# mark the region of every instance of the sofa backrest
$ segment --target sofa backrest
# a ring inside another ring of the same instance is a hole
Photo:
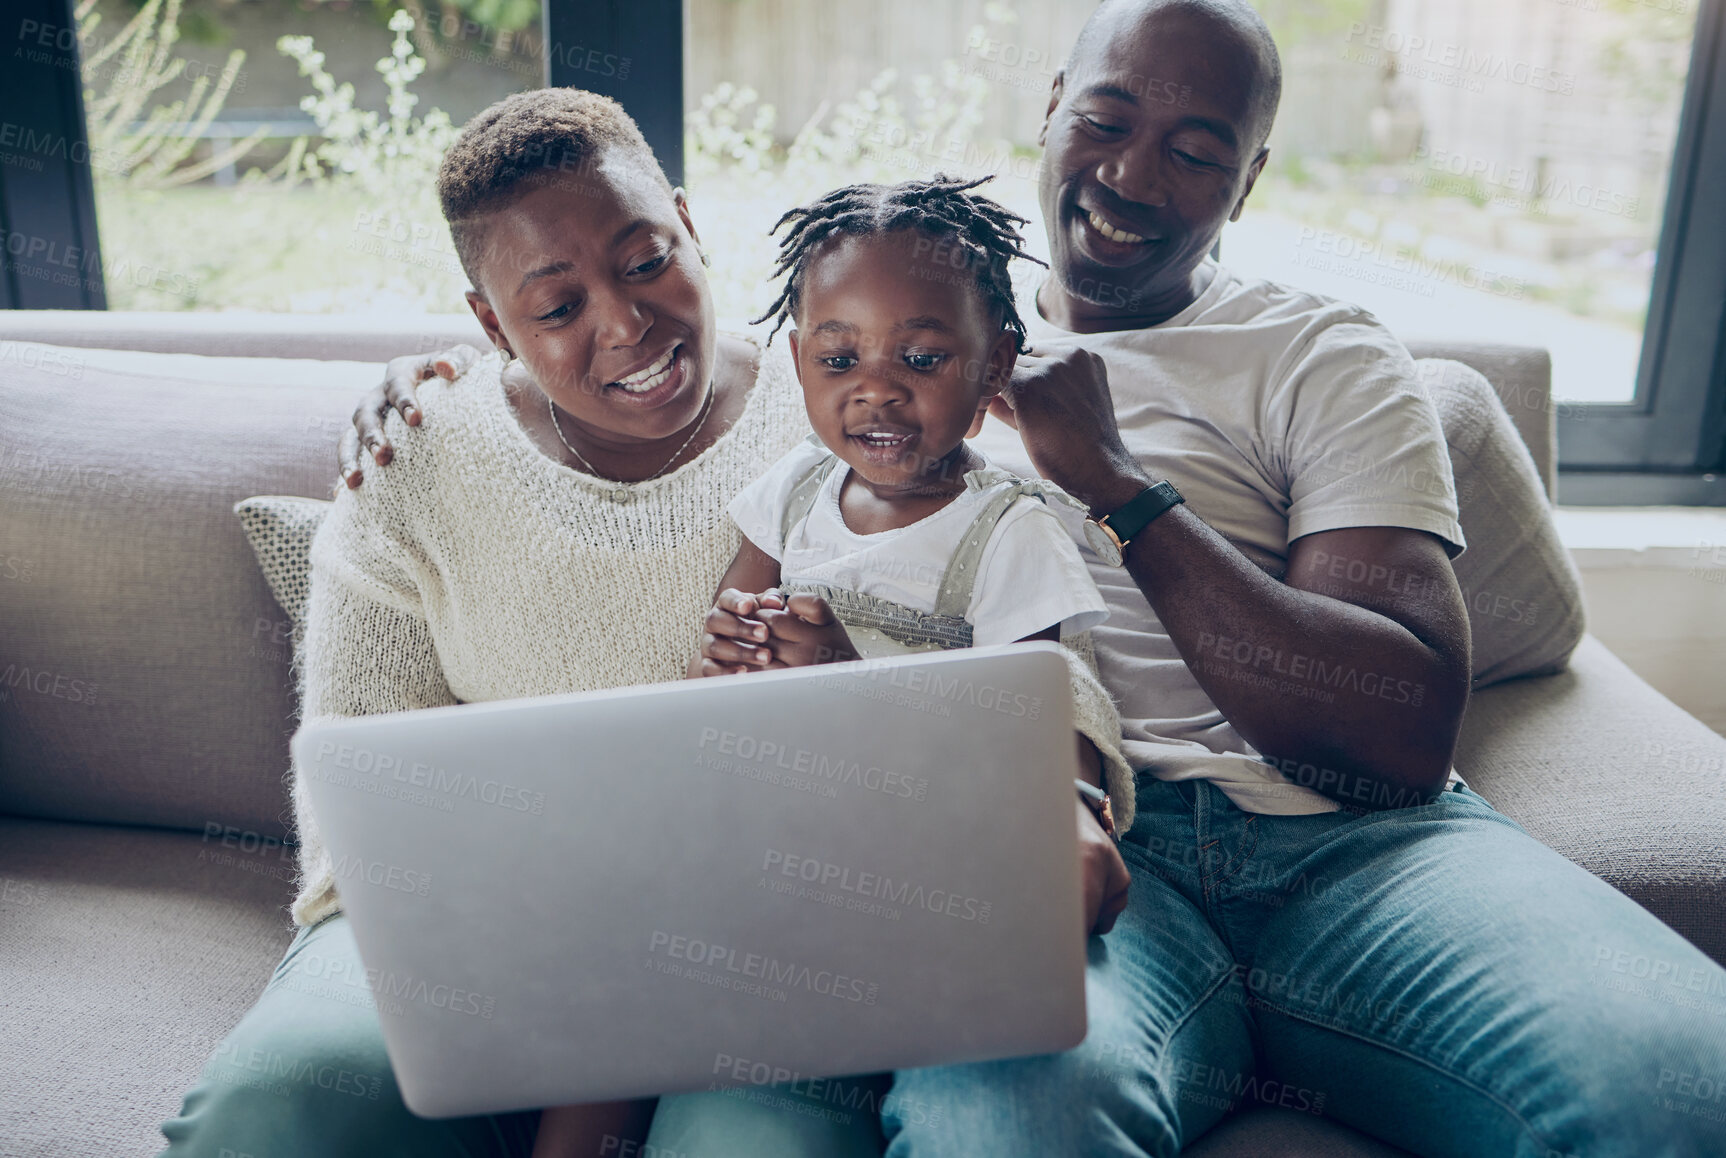
[[[377,362],[221,357],[48,346],[0,339],[0,814],[203,829],[214,822],[279,837],[287,828],[287,741],[294,726],[288,619],[271,598],[231,506],[257,493],[328,497],[334,478],[334,448],[358,397],[380,377]],[[362,357],[431,348],[471,335],[406,325],[398,331],[321,330],[229,331],[220,349],[342,351]],[[1482,369],[1499,392],[1525,404],[1510,410],[1527,437],[1529,416],[1551,420],[1551,410],[1526,404],[1545,393],[1543,352],[1447,348],[1443,351]],[[182,333],[154,326],[159,346],[197,347],[199,324]]]
[[[313,315],[247,311],[200,312],[0,310],[0,338],[70,347],[196,354],[214,357],[248,357],[383,362],[397,355],[436,351],[462,341],[485,349],[489,342],[471,312],[377,316]]]
[[[376,318],[243,312],[208,313],[45,311],[0,311],[0,340],[16,339],[64,346],[294,359],[326,359],[383,362],[396,355],[434,351],[462,341],[485,349],[488,340],[470,313],[406,315],[380,323]],[[1455,359],[1480,371],[1495,388],[1528,448],[1550,499],[1556,492],[1556,417],[1551,395],[1551,363],[1547,351],[1537,347],[1415,338],[1406,343],[1414,358]],[[746,322],[722,323],[722,329],[742,330]]]
[[[82,350],[0,341],[0,813],[201,829],[213,822],[280,837],[288,820],[283,784],[293,711],[287,617],[274,605],[231,505],[259,492],[329,497],[335,471],[334,446],[361,392],[378,381],[377,365]]]

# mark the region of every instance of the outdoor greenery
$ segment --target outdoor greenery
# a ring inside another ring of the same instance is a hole
[[[181,0],[147,0],[133,18],[111,36],[105,34],[95,0],[81,0],[74,11],[81,43],[87,132],[94,167],[102,180],[121,180],[137,188],[161,188],[192,183],[242,159],[260,139],[261,132],[215,150],[201,161],[190,160],[199,136],[219,114],[245,58],[243,50],[230,51],[223,71],[213,79],[205,70],[192,77],[190,91],[178,100],[164,101],[158,95],[183,77],[187,62],[173,53],[180,36]]]
[[[310,36],[282,36],[278,48],[297,63],[311,90],[300,105],[319,128],[268,172],[255,170],[230,189],[192,183],[242,154],[247,143],[202,159],[165,125],[206,122],[218,113],[240,53],[220,78],[201,77],[184,99],[152,105],[174,77],[181,0],[147,0],[113,39],[104,39],[90,0],[81,0],[87,64],[100,219],[106,260],[169,270],[173,278],[111,279],[110,301],[118,309],[462,310],[465,283],[432,194],[437,163],[458,130],[439,108],[424,109],[413,89],[426,69],[417,3],[390,11],[391,51],[376,64],[389,92],[384,111],[357,108],[352,83],[332,76]],[[990,192],[1027,215],[1035,213],[1035,153],[1007,142],[977,140],[990,85],[951,59],[929,74],[905,77],[887,69],[851,98],[822,106],[784,145],[778,112],[747,86],[723,84],[702,98],[687,122],[686,166],[692,206],[714,264],[711,274],[721,315],[734,319],[758,312],[772,296],[765,284],[775,248],[768,231],[781,210],[838,185],[861,180],[892,181],[940,167],[999,175]],[[1641,325],[1659,204],[1652,195],[1632,214],[1579,220],[1562,207],[1511,198],[1474,178],[1440,179],[1408,159],[1278,156],[1254,198],[1252,212],[1381,242],[1389,252],[1488,266],[1526,287],[1526,299],[1636,330]],[[1637,0],[1601,0],[1607,16],[1626,21],[1627,35],[1612,41],[1598,67],[1653,114],[1672,105],[1682,84],[1690,25],[1682,14],[1650,14]],[[1353,22],[1384,19],[1384,0],[1258,0],[1285,45],[1337,40]],[[537,15],[539,0],[465,0],[463,10],[502,27]],[[1014,6],[994,0],[978,34],[1008,40]],[[930,142],[966,141],[963,162],[954,165]]]
[[[315,92],[300,104],[318,126],[320,143],[298,154],[298,164],[288,169],[283,178],[290,186],[304,179],[316,185],[334,182],[352,185],[387,208],[386,213],[401,217],[423,217],[426,209],[435,209],[434,180],[440,161],[458,133],[443,110],[431,109],[420,119],[412,116],[419,99],[409,88],[425,69],[425,61],[415,54],[408,38],[416,23],[405,10],[397,10],[388,23],[395,36],[390,55],[376,63],[388,91],[387,116],[354,107],[354,85],[337,82],[323,67],[325,58],[309,36],[283,36],[278,42],[279,51],[297,61],[301,74],[311,79]]]
[[[331,77],[311,37],[283,36],[279,49],[296,61],[315,91],[301,102],[320,129],[319,143],[298,148],[271,173],[254,172],[232,189],[142,190],[99,179],[98,198],[107,260],[175,270],[180,276],[141,286],[120,282],[109,295],[115,309],[461,310],[466,287],[433,194],[436,165],[457,131],[440,109],[413,116],[418,99],[410,88],[426,67],[409,42],[416,23],[406,10],[396,10],[388,23],[395,35],[391,55],[377,62],[390,92],[387,114],[355,108],[353,86]],[[723,257],[712,272],[721,315],[735,319],[761,308],[774,247],[766,232],[782,208],[853,180],[896,180],[922,168],[922,160],[904,150],[906,142],[969,137],[980,119],[988,85],[949,61],[938,76],[914,77],[902,89],[893,70],[884,71],[867,89],[810,121],[787,149],[773,144],[776,112],[749,89],[722,84],[690,118],[685,161],[704,242]]]
[[[1353,24],[1383,24],[1385,16],[1386,0],[1251,0],[1270,28],[1277,44],[1286,48],[1315,40],[1337,41]]]
[[[499,31],[517,32],[538,27],[542,10],[540,0],[433,0],[438,13],[449,13]],[[226,39],[229,33],[227,14],[235,0],[189,0],[182,13],[181,31],[186,39],[197,43],[216,44]],[[382,27],[398,9],[405,8],[427,32],[436,32],[436,21],[428,20],[425,0],[300,0],[305,7],[318,6],[368,13]],[[124,5],[134,10],[143,8],[149,0],[123,0]]]

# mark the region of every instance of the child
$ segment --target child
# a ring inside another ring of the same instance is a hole
[[[793,321],[791,349],[814,435],[739,494],[727,508],[745,538],[721,585],[692,674],[711,675],[1030,639],[1055,639],[1101,623],[1107,611],[1072,540],[1043,499],[1079,504],[1050,484],[997,471],[963,440],[978,433],[991,400],[1008,381],[1025,336],[1007,271],[1013,257],[1026,257],[1016,227],[1025,220],[971,191],[983,181],[933,180],[847,187],[785,214],[777,272],[786,275],[782,292],[762,320]]]

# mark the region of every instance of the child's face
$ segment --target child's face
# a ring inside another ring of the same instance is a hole
[[[474,311],[495,342],[501,338],[531,372],[539,387],[592,437],[623,448],[668,437],[694,421],[702,407],[715,364],[717,326],[693,227],[681,195],[675,197],[633,157],[602,154],[597,165],[570,179],[527,192],[485,222],[484,253],[477,270],[484,293],[467,295]]]
[[[808,264],[791,345],[812,427],[821,440],[877,491],[926,489],[940,480],[968,436],[980,426],[989,401],[1009,376],[1015,359],[1014,338],[992,314],[976,284],[976,271],[950,241],[934,240],[914,229],[885,234],[837,238],[815,253]]]

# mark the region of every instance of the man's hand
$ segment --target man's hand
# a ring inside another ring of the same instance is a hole
[[[482,356],[474,347],[462,344],[436,354],[404,356],[393,359],[387,364],[384,381],[365,396],[353,414],[353,429],[343,434],[338,447],[339,470],[344,484],[351,489],[361,485],[363,478],[360,451],[362,445],[379,467],[388,465],[393,456],[393,449],[384,433],[384,421],[390,409],[395,409],[410,426],[419,426],[420,416],[415,389],[418,383],[437,377],[452,381],[458,378]]]
[[[1130,876],[1116,843],[1106,835],[1096,817],[1082,801],[1074,800],[1078,812],[1080,865],[1085,924],[1088,935],[1104,935],[1110,932],[1127,905]]]
[[[1017,429],[1037,472],[1100,512],[1114,511],[1151,482],[1125,447],[1119,433],[1104,360],[1091,350],[1076,348],[1051,355],[1021,354],[1008,387],[991,402],[990,412]]]
[[[782,611],[764,603],[757,616],[769,631],[766,645],[772,652],[771,667],[796,667],[854,660],[859,656],[845,629],[823,598],[805,592],[784,598],[776,590],[765,594],[783,600]]]

